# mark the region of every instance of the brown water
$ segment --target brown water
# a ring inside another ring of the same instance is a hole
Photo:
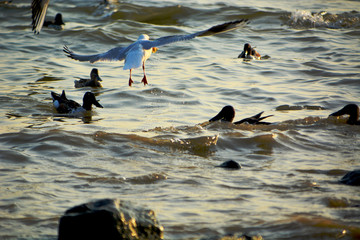
[[[1,35],[0,94],[0,239],[57,239],[58,219],[68,207],[99,198],[119,198],[152,208],[165,228],[165,239],[197,239],[239,233],[262,236],[267,239],[360,239],[360,188],[339,184],[338,180],[348,171],[360,168],[360,127],[346,125],[344,120],[326,117],[348,103],[359,103],[360,87],[360,3],[356,1],[269,1],[164,1],[120,1],[107,6],[83,0],[51,1],[47,17],[52,17],[60,11],[66,23],[63,32],[44,28],[39,36],[31,34],[29,1],[15,1],[10,4],[0,4]],[[147,62],[148,87],[141,84],[142,69],[133,70],[134,87],[128,87],[129,72],[122,70],[123,63],[80,63],[65,57],[62,51],[63,44],[82,54],[104,52],[115,46],[128,45],[144,32],[154,38],[169,35],[190,33],[237,18],[249,18],[251,22],[245,28],[219,35],[161,47]],[[69,98],[80,102],[85,91],[93,91],[104,108],[95,108],[92,114],[83,119],[56,114],[52,106],[50,91],[61,93],[64,88]],[[268,119],[275,125],[265,126],[235,126],[223,123],[206,124],[224,105],[233,105],[237,112],[236,120],[264,111],[275,116]],[[93,67],[98,67],[104,89],[74,89],[76,77],[88,77]],[[237,58],[245,42],[250,42],[266,59],[258,61],[244,61]],[[227,160],[234,160],[242,165],[242,170],[230,171],[214,167]],[[299,110],[275,110],[285,104],[297,106]]]

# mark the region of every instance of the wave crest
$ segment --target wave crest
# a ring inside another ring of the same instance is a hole
[[[305,10],[298,10],[290,14],[289,18],[288,25],[295,28],[314,28],[318,27],[335,28],[335,29],[342,28],[351,28],[360,26],[360,14],[356,11],[340,13],[341,14],[332,14],[325,11],[321,11],[317,13],[313,13],[309,11]]]

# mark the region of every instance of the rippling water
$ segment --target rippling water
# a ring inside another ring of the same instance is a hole
[[[135,202],[153,209],[164,227],[166,239],[205,239],[228,234],[243,233],[262,236],[266,239],[360,239],[360,201],[359,188],[339,184],[338,180],[348,171],[360,168],[360,127],[346,125],[344,118],[336,119],[326,117],[348,103],[359,103],[360,87],[360,3],[356,1],[196,1],[120,1],[105,5],[95,1],[73,0],[66,1],[52,0],[47,15],[48,19],[61,12],[66,23],[63,32],[44,28],[39,35],[32,35],[30,1],[0,2],[1,65],[0,118],[0,239],[56,239],[59,218],[66,209],[80,203],[99,198],[118,198]],[[129,44],[144,32],[155,38],[168,35],[192,33],[223,22],[248,17],[251,22],[245,28],[219,35],[161,47],[147,62],[148,87],[141,84],[142,69],[133,70],[134,87],[128,87],[129,71],[122,71],[123,63],[83,63],[74,61],[64,56],[62,48],[65,44],[79,53],[104,52],[113,47]],[[104,108],[96,108],[87,118],[73,118],[56,114],[52,106],[50,91],[60,92],[65,89],[69,97],[80,102],[85,91],[94,91]],[[275,116],[268,119],[275,125],[257,126],[205,123],[225,105],[233,105],[237,112],[236,120],[264,111]],[[74,89],[75,77],[88,77],[92,67],[98,67],[104,89]],[[257,61],[244,61],[237,58],[245,42],[251,43],[266,59]],[[243,166],[239,171],[229,171],[214,167],[227,160],[235,160]]]

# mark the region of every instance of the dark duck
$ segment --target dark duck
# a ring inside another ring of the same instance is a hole
[[[61,13],[57,13],[55,17],[54,21],[45,21],[43,25],[44,27],[48,27],[53,28],[57,30],[62,30],[65,24],[62,19],[62,15]]]
[[[58,113],[63,113],[72,114],[81,113],[92,110],[92,105],[94,105],[98,107],[103,108],[103,107],[96,99],[94,94],[90,92],[86,92],[84,95],[83,100],[83,106],[78,103],[72,100],[67,99],[66,94],[65,96],[65,91],[63,90],[61,95],[58,94],[54,92],[50,92],[53,99],[53,102],[54,106]]]
[[[99,75],[98,70],[97,68],[93,68],[90,74],[90,79],[84,79],[80,78],[79,80],[75,80],[74,82],[75,84],[75,88],[88,87],[86,86],[93,87],[102,87],[102,84],[99,82],[102,81],[102,80]]]
[[[355,104],[348,104],[338,111],[331,114],[328,116],[336,116],[349,115],[349,117],[346,123],[352,125],[360,125],[359,116],[359,107]]]
[[[233,122],[233,120],[235,116],[235,111],[233,107],[229,105],[224,107],[223,107],[221,111],[214,117],[209,120],[209,122],[212,122],[220,120],[221,121],[229,122]],[[235,125],[244,123],[257,125],[258,124],[264,125],[268,125],[272,123],[266,122],[262,122],[263,119],[273,116],[274,115],[270,115],[262,117],[261,116],[263,112],[261,112],[251,117],[245,118],[239,121],[233,123],[235,124],[237,124]]]
[[[261,56],[255,49],[254,47],[253,49],[249,43],[248,43],[244,44],[244,46],[243,51],[239,54],[238,58],[253,59],[258,59],[258,61],[261,57]]]

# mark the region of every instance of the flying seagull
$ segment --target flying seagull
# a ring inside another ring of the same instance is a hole
[[[248,19],[241,19],[236,21],[228,22],[214,26],[206,30],[197,32],[192,34],[184,35],[178,35],[162,37],[154,40],[149,40],[149,36],[145,34],[140,35],[136,42],[133,43],[126,47],[117,47],[110,50],[104,53],[97,54],[91,55],[82,55],[75,53],[71,50],[65,45],[63,50],[68,57],[80,61],[88,61],[92,63],[99,61],[120,61],[125,59],[125,61],[123,69],[126,70],[130,69],[129,86],[131,86],[133,82],[131,75],[132,69],[138,68],[142,66],[144,74],[142,81],[144,85],[148,84],[145,72],[145,62],[151,55],[151,54],[156,52],[158,48],[157,47],[175,42],[181,41],[190,40],[196,37],[200,37],[209,36],[220,33],[229,31],[245,25],[248,23]]]
[[[50,0],[32,0],[31,9],[32,7],[32,30],[35,34],[39,34],[43,26],[47,9],[49,4]]]

